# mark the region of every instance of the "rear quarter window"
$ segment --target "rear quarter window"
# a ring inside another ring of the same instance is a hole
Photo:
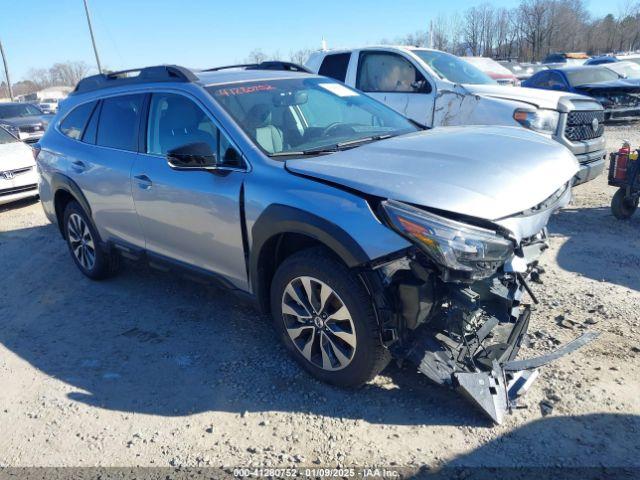
[[[325,57],[321,65],[318,73],[321,75],[333,78],[342,82],[345,81],[351,54],[349,53],[342,53],[340,54],[332,54]]]
[[[74,139],[79,140],[82,136],[84,130],[91,114],[97,102],[91,102],[79,106],[73,109],[64,119],[61,123],[59,128],[62,133],[67,136]]]

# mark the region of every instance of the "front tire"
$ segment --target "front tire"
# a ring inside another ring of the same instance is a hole
[[[629,219],[634,214],[638,207],[639,202],[639,198],[630,199],[626,198],[626,188],[621,188],[617,190],[612,199],[611,206],[612,213],[617,219],[624,220]]]
[[[283,342],[293,357],[311,374],[322,381],[343,387],[357,387],[372,379],[388,364],[390,357],[388,350],[382,346],[370,296],[356,275],[324,249],[315,248],[302,251],[291,256],[282,263],[274,276],[271,288],[271,309],[275,327]]]
[[[117,257],[110,253],[101,246],[99,237],[89,217],[77,202],[73,201],[67,205],[64,214],[64,220],[65,236],[70,253],[76,265],[83,274],[94,280],[104,279],[112,275],[117,267]]]

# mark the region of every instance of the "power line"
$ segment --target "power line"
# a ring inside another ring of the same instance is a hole
[[[0,40],[0,54],[2,57],[8,88],[11,101],[15,100],[14,99],[11,81],[8,67],[4,50],[2,43]]]

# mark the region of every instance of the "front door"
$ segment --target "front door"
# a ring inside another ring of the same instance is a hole
[[[135,205],[145,238],[147,252],[221,275],[239,288],[248,289],[242,236],[239,198],[245,172],[242,164],[238,162],[239,155],[233,154],[234,164],[224,171],[176,170],[169,165],[165,155],[172,149],[192,143],[208,143],[217,154],[218,162],[223,162],[229,151],[234,149],[226,136],[220,131],[212,120],[194,100],[183,95],[172,93],[154,93],[150,99],[145,149],[140,154],[132,171],[132,186]]]
[[[360,53],[358,64],[356,80],[356,87],[370,96],[392,108],[403,115],[423,125],[431,126],[433,110],[434,94],[432,87],[421,72],[412,64],[410,60],[396,53],[381,51],[365,51]]]

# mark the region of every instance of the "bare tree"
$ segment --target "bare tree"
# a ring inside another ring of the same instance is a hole
[[[75,86],[82,78],[86,77],[90,70],[90,67],[84,62],[78,62],[66,61],[68,62],[54,64],[49,70],[49,76],[53,85],[60,85]]]
[[[289,60],[293,63],[297,64],[302,65],[306,62],[313,50],[308,48],[304,48],[294,51],[290,52],[289,56]]]
[[[73,86],[90,72],[90,68],[85,62],[79,61],[69,61],[61,63],[57,63],[48,69],[39,68],[30,70],[27,75],[27,79],[36,85],[37,89],[41,89],[53,86]]]
[[[49,75],[49,70],[42,68],[37,69],[31,69],[27,74],[28,81],[29,81],[35,85],[37,89],[42,89],[48,87],[52,85],[51,79]]]
[[[267,60],[268,56],[268,55],[264,53],[261,49],[253,49],[249,54],[247,58],[247,62],[250,63],[261,63],[266,60]]]

